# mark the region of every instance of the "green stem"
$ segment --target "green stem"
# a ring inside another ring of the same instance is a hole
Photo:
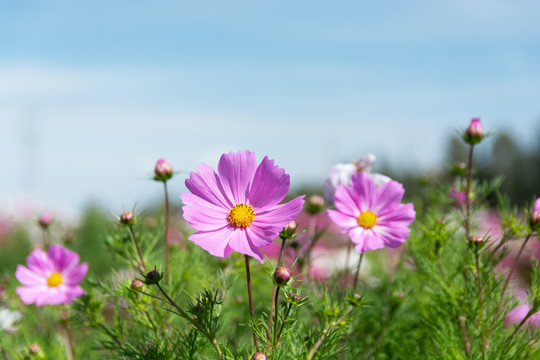
[[[278,319],[279,312],[278,309],[279,302],[278,299],[279,299],[280,287],[277,287],[277,288],[274,299],[274,306],[275,310],[274,317],[274,343],[273,341],[274,347],[277,343]]]
[[[359,274],[363,258],[364,254],[365,253],[361,253],[359,259],[356,270],[355,275],[353,287],[354,290],[356,291]]]
[[[170,253],[169,255],[170,248],[169,229],[169,225],[170,211],[167,184],[166,180],[162,183],[164,184],[165,204],[165,279],[167,284],[169,281],[169,259]]]
[[[130,225],[129,224],[130,233],[131,235],[137,250],[140,262],[140,264],[142,267],[142,271],[144,272],[146,268],[145,265],[140,247],[136,237],[132,226]]]
[[[251,280],[249,262],[249,256],[245,254],[245,259],[246,275],[248,292],[250,311],[251,320],[253,328],[253,335],[254,343],[257,353],[259,350],[259,348],[256,334],[255,329],[254,314],[254,310],[252,294],[251,285]]]
[[[479,317],[481,328],[482,353],[482,359],[485,360],[487,342],[486,341],[485,325],[484,321],[482,287],[480,270],[478,249],[475,247],[475,258],[477,278],[478,293],[479,313]]]
[[[466,239],[469,240],[470,236],[470,214],[471,208],[470,195],[472,179],[472,169],[473,153],[474,145],[471,145],[470,148],[469,155],[467,172],[466,195],[466,208],[465,227]]]

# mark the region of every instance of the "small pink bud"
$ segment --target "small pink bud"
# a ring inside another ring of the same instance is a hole
[[[278,286],[283,286],[287,284],[290,279],[291,279],[292,275],[289,269],[285,267],[277,267],[274,273],[274,278]]]
[[[131,288],[135,290],[139,290],[143,288],[144,284],[141,280],[137,279],[134,279],[131,284]]]
[[[41,350],[40,346],[36,343],[32,343],[28,348],[30,353],[33,354],[38,354]]]
[[[133,225],[135,222],[135,217],[133,213],[134,212],[128,211],[120,215],[120,223],[124,225]]]
[[[261,352],[257,352],[252,356],[252,360],[267,360],[267,355],[265,353]]]
[[[464,140],[468,143],[472,145],[478,143],[483,139],[484,135],[484,131],[483,126],[479,118],[473,118],[469,126],[465,131]]]
[[[53,217],[51,213],[47,212],[44,212],[40,217],[38,221],[40,226],[44,229],[48,228],[52,223],[53,221]]]
[[[322,196],[318,195],[313,195],[308,198],[307,202],[307,206],[306,210],[311,214],[316,214],[320,212],[323,208],[325,204],[324,198]]]
[[[156,164],[155,169],[155,175],[154,179],[157,181],[164,181],[164,182],[170,179],[173,175],[173,170],[170,164],[164,159],[159,159]]]

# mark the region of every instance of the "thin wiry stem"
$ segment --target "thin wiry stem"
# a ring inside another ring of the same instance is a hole
[[[472,169],[473,153],[474,145],[471,145],[470,147],[467,171],[466,195],[466,208],[465,227],[466,239],[468,240],[470,237],[470,226],[471,198],[471,193],[472,173]]]
[[[270,309],[269,313],[268,326],[267,339],[270,340],[272,324],[272,319],[274,308],[274,299],[276,295],[276,289],[278,288],[274,284],[272,292]],[[278,259],[277,266],[282,266],[283,256],[285,244],[286,239],[282,239],[282,241],[279,258]]]
[[[487,342],[486,339],[485,327],[483,309],[483,302],[482,287],[480,270],[478,249],[475,247],[475,257],[476,269],[477,279],[478,293],[479,313],[479,317],[481,328],[482,353],[482,359],[485,360]]]
[[[165,204],[165,279],[168,284],[169,280],[169,258],[170,254],[169,253],[170,249],[169,228],[169,224],[170,212],[168,192],[167,186],[167,182],[165,181],[162,183],[164,184]]]
[[[274,342],[273,340],[274,346],[277,344],[278,339],[277,338],[278,324],[278,320],[279,310],[278,312],[279,299],[280,287],[277,287],[274,300],[275,315],[274,320]]]
[[[332,329],[341,323],[352,310],[352,306],[335,322],[333,322],[327,325],[323,331],[321,335],[313,347],[308,355],[307,360],[312,360],[315,355],[317,351],[321,346],[328,335]]]
[[[358,279],[361,266],[364,255],[364,253],[361,253],[359,259],[356,269],[354,280],[353,289],[356,290],[357,286]]]
[[[143,257],[138,241],[136,237],[132,226],[130,225],[129,224],[130,233],[131,235],[137,250],[140,262],[140,264],[142,267],[143,273],[145,269],[146,268],[145,265],[143,258]]]
[[[252,326],[255,327],[254,316],[254,310],[252,294],[251,285],[250,269],[249,264],[249,256],[245,254],[245,259],[246,275],[248,292],[250,311]],[[254,328],[253,331],[253,335],[254,343],[257,353],[259,350],[258,342],[257,338],[256,333]]]

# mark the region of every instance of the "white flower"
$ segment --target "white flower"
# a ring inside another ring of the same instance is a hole
[[[21,313],[17,311],[12,311],[6,308],[0,308],[0,329],[6,330],[7,331],[12,332],[16,331],[17,327],[16,329],[15,323],[19,321],[22,317]]]
[[[342,184],[345,185],[349,185],[352,175],[356,172],[366,172],[371,176],[376,186],[390,181],[391,179],[384,175],[377,173],[370,173],[376,158],[373,154],[369,153],[357,161],[351,164],[341,164],[341,163],[334,165],[330,171],[328,178],[325,181],[323,187],[323,193],[325,200],[329,203],[333,203],[335,191],[338,185]]]

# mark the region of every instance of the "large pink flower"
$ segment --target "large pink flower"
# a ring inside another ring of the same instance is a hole
[[[59,245],[52,245],[49,249],[47,253],[41,249],[37,248],[27,257],[27,267],[18,264],[15,276],[23,286],[17,287],[16,291],[25,305],[34,303],[38,306],[45,305],[54,305],[67,303],[71,303],[72,299],[84,294],[84,290],[78,285],[86,275],[88,268],[88,263],[79,264],[79,258],[78,254]]]
[[[186,221],[197,230],[189,239],[213,255],[221,257],[229,256],[234,251],[254,257],[263,263],[263,258],[259,249],[272,243],[282,229],[298,215],[303,205],[303,195],[287,203],[279,204],[289,192],[290,176],[266,156],[258,166],[253,152],[248,151],[232,153],[222,154],[218,166],[218,174],[209,166],[202,164],[190,176],[185,182],[186,186],[191,193],[183,193],[181,197],[184,204],[183,215]]]
[[[343,233],[348,233],[358,252],[363,252],[382,248],[386,246],[393,248],[398,247],[406,240],[410,231],[408,227],[415,219],[415,213],[412,203],[400,204],[405,191],[401,184],[393,180],[376,186],[368,173],[355,173],[352,177],[350,186],[339,185],[336,191],[334,199],[336,210],[328,210],[328,214],[335,223],[345,229]]]

